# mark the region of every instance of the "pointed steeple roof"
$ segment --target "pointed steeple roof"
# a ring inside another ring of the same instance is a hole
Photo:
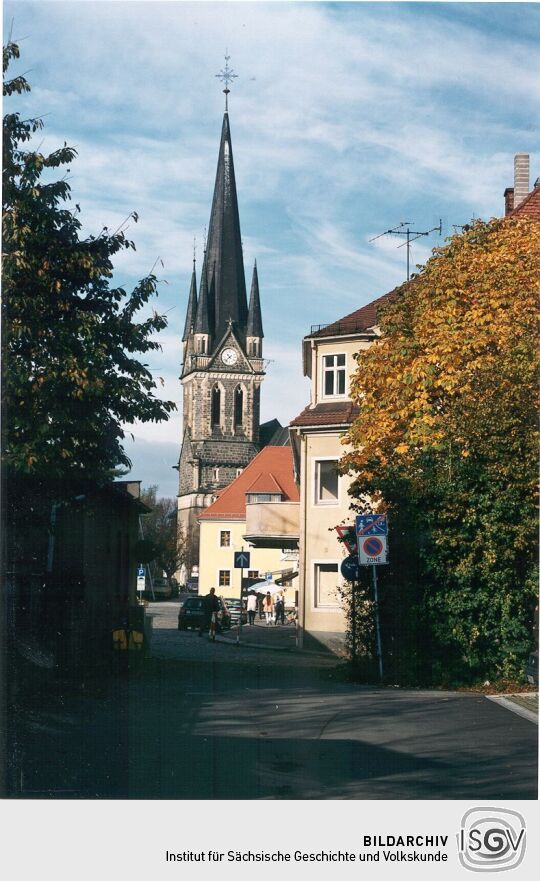
[[[201,281],[199,293],[199,299],[194,329],[196,333],[210,334],[210,327],[209,304],[207,276],[207,262],[205,257],[201,274]]]
[[[255,260],[253,272],[249,307],[247,323],[246,335],[252,337],[258,337],[263,338],[264,334],[263,335],[262,319],[260,303],[257,265]]]
[[[207,266],[213,269],[214,296],[211,310],[215,316],[214,339],[221,339],[226,329],[228,318],[232,319],[239,331],[244,332],[247,318],[247,301],[238,206],[231,139],[228,113],[225,112],[223,122],[207,244]]]
[[[190,290],[183,336],[181,340],[185,343],[193,330],[197,309],[196,275],[195,260],[193,262],[193,267]]]

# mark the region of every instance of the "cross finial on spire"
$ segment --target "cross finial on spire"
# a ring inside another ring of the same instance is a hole
[[[225,67],[219,72],[221,73],[214,75],[218,78],[225,84],[225,88],[223,91],[225,95],[225,112],[228,112],[228,94],[230,93],[229,84],[233,79],[238,77],[238,75],[234,73],[233,69],[229,67],[228,63],[230,59],[227,48],[225,54]]]
[[[194,236],[193,243],[193,266],[195,269],[196,259],[196,236]]]

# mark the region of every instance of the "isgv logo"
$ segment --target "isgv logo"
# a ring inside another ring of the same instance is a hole
[[[508,809],[487,807],[469,809],[463,817],[458,838],[458,849],[460,862],[466,868],[472,871],[487,871],[491,872],[509,870],[518,866],[524,858],[526,845],[526,826],[524,818],[518,812]]]

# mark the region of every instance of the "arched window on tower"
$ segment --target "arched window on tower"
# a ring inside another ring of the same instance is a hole
[[[219,428],[221,423],[221,394],[219,386],[216,384],[213,388],[212,392],[211,409],[211,429]]]
[[[236,433],[243,428],[243,391],[241,386],[237,386],[234,395],[234,432]]]

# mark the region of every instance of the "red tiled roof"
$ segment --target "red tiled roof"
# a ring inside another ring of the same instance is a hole
[[[271,472],[266,474],[260,474],[246,491],[250,493],[278,493],[282,494],[282,489]]]
[[[531,217],[532,219],[540,221],[540,185],[538,185],[527,196],[508,216],[510,217],[523,215]]]
[[[291,446],[266,446],[261,451],[235,480],[222,490],[217,500],[199,515],[199,520],[223,519],[228,520],[246,520],[246,492],[252,491],[256,485],[259,492],[280,492],[284,501],[299,502],[299,491],[294,479],[292,451]],[[259,481],[261,486],[271,486],[271,489],[259,489]],[[274,483],[277,488],[273,488]]]
[[[358,406],[352,404],[350,400],[341,402],[317,404],[314,408],[306,407],[290,424],[292,427],[297,426],[326,426],[328,425],[345,427],[351,423],[357,415],[359,411]]]
[[[377,315],[379,307],[383,305],[390,299],[396,295],[399,288],[396,288],[342,318],[307,335],[307,338],[316,337],[316,338],[330,336],[344,336],[356,333],[364,332],[377,325]]]

